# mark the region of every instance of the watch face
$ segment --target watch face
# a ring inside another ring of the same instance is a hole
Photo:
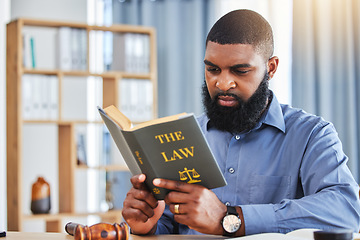
[[[241,222],[239,218],[235,215],[228,215],[224,217],[223,222],[223,227],[225,231],[229,233],[233,233],[237,231],[240,227]]]

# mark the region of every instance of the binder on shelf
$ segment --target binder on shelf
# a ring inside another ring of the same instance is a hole
[[[134,122],[142,122],[151,120],[153,117],[153,87],[152,83],[150,79],[121,79],[119,86],[120,97],[119,101],[120,101],[119,105],[122,112],[127,116]]]
[[[58,98],[59,100],[58,91],[58,80],[56,76],[48,76],[49,80],[49,118],[50,120],[54,120],[58,119]]]
[[[125,56],[126,58],[125,51],[125,38],[124,34],[120,33],[115,33],[117,34],[113,34],[113,39],[112,48],[113,50],[112,55],[112,59],[111,70],[118,71],[124,71],[125,69]]]
[[[58,68],[65,71],[71,71],[69,70],[79,71],[79,70],[83,71],[87,71],[87,31],[83,29],[66,27],[60,27],[58,33]]]
[[[122,33],[120,34],[114,34],[113,39],[113,51],[112,70],[129,72],[130,73],[148,73],[150,69],[149,67],[150,59],[150,40],[149,35],[145,34],[133,33]]]
[[[71,28],[69,27],[60,27],[58,33],[58,68],[62,70],[69,71],[72,69],[72,65],[71,38]]]
[[[40,114],[39,118],[42,119],[49,119],[50,115],[50,106],[49,102],[50,98],[50,81],[49,83],[50,77],[46,75],[41,75],[39,76],[40,86],[40,110],[39,114]]]
[[[22,37],[23,43],[23,66],[26,68],[32,68],[32,59],[31,52],[30,39],[31,37],[29,33],[23,33],[23,39]]]
[[[80,62],[81,62],[80,57],[81,52],[80,47],[81,49],[79,41],[80,37],[79,29],[75,28],[72,28],[71,31],[71,54],[72,70],[77,70],[81,69]]]
[[[22,108],[23,118],[26,120],[56,120],[58,117],[58,80],[56,76],[51,75],[27,74],[22,75]]]
[[[116,37],[117,34],[114,35],[112,32],[107,32],[104,32],[104,70],[106,71],[110,71],[114,68],[112,66],[113,64],[113,41],[114,43],[113,38]]]
[[[89,63],[89,70],[92,72],[96,73],[100,73],[104,72],[104,33],[103,31],[92,30],[89,34],[89,53],[89,57],[91,61]]]
[[[40,119],[41,117],[41,96],[42,98],[41,89],[41,76],[39,75],[32,75],[32,84],[31,82],[33,90],[32,95],[32,115],[33,119]]]
[[[84,29],[79,29],[79,33],[80,37],[79,36],[80,52],[80,66],[79,70],[81,70],[85,71],[88,69],[87,58],[88,60],[87,51],[87,31]]]
[[[32,99],[33,90],[32,81],[31,83],[32,78],[31,75],[26,75],[26,74],[22,76],[22,105],[23,109],[22,114],[23,112],[23,117],[25,120],[29,120],[33,118],[33,102],[32,104],[33,97]]]

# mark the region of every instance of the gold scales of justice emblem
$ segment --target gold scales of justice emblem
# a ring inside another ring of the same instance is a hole
[[[201,182],[201,180],[199,179],[195,179],[200,177],[200,174],[197,173],[194,168],[192,170],[188,169],[185,166],[184,171],[179,171],[180,180],[183,181],[185,181],[189,179],[190,180],[186,182],[189,183],[194,183]]]

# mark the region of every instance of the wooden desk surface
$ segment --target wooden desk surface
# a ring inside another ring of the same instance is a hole
[[[0,240],[72,240],[75,238],[71,236],[64,233],[37,233],[17,232],[7,232],[5,238],[0,238]],[[145,240],[143,239],[150,240],[185,240],[210,239],[217,240],[224,239],[224,237],[211,235],[165,235],[147,236],[141,237],[143,236],[130,235],[129,240]]]

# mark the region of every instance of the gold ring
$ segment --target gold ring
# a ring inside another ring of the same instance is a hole
[[[180,214],[179,209],[179,204],[175,204],[174,206],[174,210],[175,214]]]

